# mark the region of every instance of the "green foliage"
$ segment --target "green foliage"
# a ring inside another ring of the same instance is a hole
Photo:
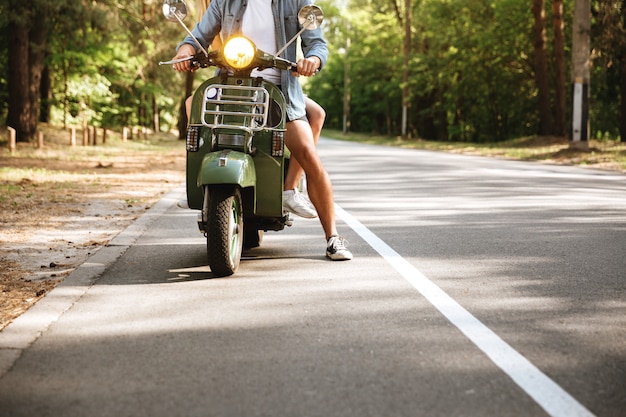
[[[409,126],[413,136],[432,139],[483,142],[532,135],[538,132],[539,120],[534,72],[531,2],[516,0],[412,0],[412,51],[409,62],[411,98]],[[349,67],[349,85],[351,130],[360,132],[400,135],[403,56],[402,10],[396,11],[392,2],[376,2],[372,0],[351,0],[341,14],[344,18],[326,22],[329,40],[331,45],[331,60],[322,73],[306,84],[308,93],[328,110],[326,127],[342,129],[343,101],[346,94],[344,78],[345,70]],[[599,55],[594,57],[599,67],[593,68],[591,112],[592,129],[615,136],[618,128],[619,112],[618,76],[614,60],[602,59]],[[596,29],[604,27],[605,39],[595,36],[595,50],[600,51],[621,43],[607,37],[612,33],[625,40],[624,33],[615,31],[616,24],[608,25],[605,18],[603,27],[595,21]],[[573,0],[565,0],[566,55],[570,49]],[[546,3],[546,27],[548,55],[552,56],[552,25],[551,2]],[[595,5],[611,3],[614,19],[619,15],[619,0],[594,0]],[[350,39],[350,50],[346,51],[346,39]],[[611,52],[607,56],[614,57],[620,53]]]
[[[620,95],[620,85],[626,77],[626,73],[621,73],[620,68],[626,68],[626,1],[620,0],[599,0],[592,3],[592,16],[595,23],[592,28],[592,48],[594,52],[594,64],[591,69],[591,100],[593,104],[589,111],[593,129],[592,136],[598,139],[619,137],[620,132],[618,121],[621,117],[618,106],[614,103],[619,103]]]
[[[408,70],[411,96],[408,125],[412,136],[430,139],[483,142],[532,135],[538,132],[537,93],[534,81],[531,1],[525,0],[412,0],[411,52]],[[146,7],[143,1],[126,0],[86,2],[59,0],[2,0],[0,7],[0,121],[7,115],[8,29],[9,21],[29,22],[36,11],[44,12],[51,27],[47,47],[47,64],[51,72],[53,122],[69,124],[94,124],[112,128],[131,125],[152,126],[155,107],[165,130],[176,125],[178,106],[184,94],[184,77],[156,63],[173,57],[175,45],[185,36],[179,25],[166,22],[160,12],[160,1],[156,0]],[[330,58],[320,75],[302,81],[306,92],[327,110],[326,127],[341,129],[344,121],[344,98],[350,93],[350,126],[352,131],[397,135],[401,132],[404,61],[403,52],[403,1],[352,0],[341,2],[317,1],[324,11],[324,31],[329,44]],[[593,57],[590,112],[593,137],[616,137],[619,131],[619,82],[626,74],[620,74],[619,65],[626,57],[623,0],[592,0],[594,21],[592,32]],[[573,0],[565,0],[567,54],[570,47]],[[549,0],[545,6],[549,57],[552,49],[551,5]],[[192,26],[196,18],[191,14],[187,23]]]
[[[152,126],[154,105],[170,125],[177,111],[172,105],[181,94],[183,83],[182,77],[175,75],[165,67],[158,67],[157,62],[172,57],[176,43],[183,37],[183,30],[176,25],[166,22],[160,12],[160,3],[156,0],[144,9],[144,2],[131,0],[91,2],[69,2],[62,0],[6,0],[0,6],[0,51],[5,52],[8,48],[6,31],[10,20],[28,23],[35,6],[44,13],[51,28],[47,42],[47,53],[46,64],[50,70],[52,89],[52,123],[101,125],[110,128],[132,125]],[[8,64],[5,53],[1,53],[0,61],[0,120],[6,115],[6,84]]]
[[[421,36],[416,36],[419,47],[418,58],[424,61],[423,71],[413,74],[417,108],[421,102],[435,115],[441,115],[437,129],[446,133],[436,132],[437,138],[446,137],[455,140],[467,140],[478,141],[504,138],[529,134],[524,128],[532,121],[525,120],[532,106],[526,102],[532,100],[533,80],[528,67],[527,51],[531,49],[529,19],[510,19],[511,16],[524,16],[528,9],[522,2],[511,0],[502,0],[496,3],[473,2],[471,8],[462,0],[451,0],[447,2],[424,2],[419,14],[429,17],[421,22],[425,28]],[[423,90],[426,94],[419,96]]]

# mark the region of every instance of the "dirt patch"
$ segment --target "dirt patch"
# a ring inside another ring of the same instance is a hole
[[[147,140],[123,142],[110,134],[107,145],[71,148],[64,144],[64,133],[49,130],[44,148],[35,150],[32,144],[18,144],[17,153],[9,154],[5,143],[0,152],[0,330],[25,311],[96,251],[127,227],[166,193],[184,181],[185,163],[184,143],[172,136],[156,135]]]

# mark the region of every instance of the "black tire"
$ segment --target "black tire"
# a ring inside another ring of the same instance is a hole
[[[244,238],[243,247],[249,249],[259,247],[262,241],[263,237],[263,230],[254,229],[246,227],[244,231]]]
[[[214,274],[221,277],[231,275],[236,272],[240,262],[243,245],[243,208],[241,194],[238,187],[216,187],[211,189],[207,212],[207,251],[209,267]]]

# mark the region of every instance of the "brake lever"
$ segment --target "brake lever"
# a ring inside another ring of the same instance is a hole
[[[159,62],[159,65],[171,65],[182,62],[187,61],[194,59],[194,56],[187,56],[189,57],[185,57],[168,61],[163,61]]]

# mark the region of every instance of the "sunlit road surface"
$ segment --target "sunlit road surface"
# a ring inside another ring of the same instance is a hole
[[[237,275],[217,280],[206,266],[205,241],[197,230],[194,212],[175,207],[183,189],[174,190],[146,215],[96,255],[0,335],[0,416],[586,416],[625,416],[626,404],[626,176],[602,171],[370,146],[323,140],[319,149],[334,184],[339,230],[349,241],[355,260],[337,263],[325,260],[323,235],[317,220],[296,219],[293,227],[278,233],[268,232],[261,247],[246,252]]]

